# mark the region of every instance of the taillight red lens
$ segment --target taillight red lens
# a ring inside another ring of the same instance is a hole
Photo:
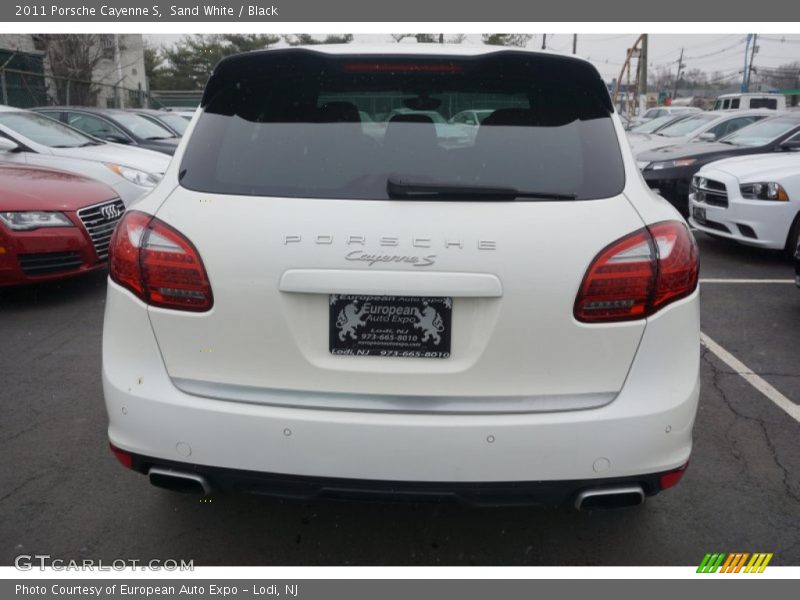
[[[697,245],[693,236],[682,223],[671,221],[654,224],[648,228],[654,240],[658,253],[658,278],[654,296],[652,302],[652,313],[669,303],[691,294],[697,286],[699,271],[699,266]]]
[[[577,320],[590,323],[623,321],[645,318],[668,304],[691,294],[696,287],[698,276],[698,256],[695,240],[684,224],[678,221],[664,221],[634,232],[614,242],[598,254],[589,267],[579,290],[574,307],[574,315]]]
[[[138,211],[131,211],[126,214],[117,226],[111,240],[109,251],[109,267],[111,279],[130,290],[148,304],[166,308],[195,311],[207,311],[213,306],[213,298],[210,284],[200,256],[193,244],[178,231],[154,217]]]

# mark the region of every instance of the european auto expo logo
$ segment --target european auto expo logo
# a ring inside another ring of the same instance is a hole
[[[696,571],[698,573],[763,573],[773,556],[773,553],[707,553],[704,557]]]

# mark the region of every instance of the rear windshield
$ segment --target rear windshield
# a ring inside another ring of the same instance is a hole
[[[138,114],[117,112],[111,115],[112,117],[136,136],[140,138],[149,140],[154,139],[164,139],[174,137],[174,134],[164,127]]]
[[[747,126],[722,139],[723,142],[735,145],[755,147],[766,145],[798,127],[800,124],[800,119],[793,119],[774,118],[763,120],[751,125]]]
[[[445,57],[325,56],[314,52],[291,50],[250,55],[221,63],[205,91],[204,110],[192,134],[181,165],[181,185],[194,190],[217,193],[290,197],[375,199],[395,198],[398,182],[405,189],[447,190],[449,196],[458,198],[460,190],[510,189],[528,193],[528,198],[595,199],[617,195],[624,187],[624,171],[606,87],[592,66],[572,59],[508,52],[476,58]],[[486,112],[479,126],[458,123],[453,117],[467,110]]]
[[[667,124],[677,119],[676,115],[664,115],[650,120],[638,126],[634,127],[630,130],[633,133],[651,133],[663,127]]]
[[[717,118],[717,116],[708,114],[699,114],[701,115],[691,116],[684,119],[659,131],[658,135],[666,137],[680,137],[691,134],[700,129]]]

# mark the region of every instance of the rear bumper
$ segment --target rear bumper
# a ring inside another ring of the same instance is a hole
[[[166,372],[143,304],[110,281],[103,345],[103,384],[109,419],[109,439],[120,449],[160,464],[183,463],[195,469],[221,469],[328,479],[371,480],[375,482],[445,482],[452,484],[613,480],[669,471],[686,463],[691,451],[693,426],[699,394],[699,324],[698,293],[667,308],[649,321],[624,388],[611,403],[594,409],[520,414],[434,414],[312,409],[238,402],[200,397],[177,389]]]
[[[201,477],[210,493],[242,493],[305,501],[325,499],[391,502],[454,502],[471,506],[545,506],[550,507],[572,505],[580,494],[589,490],[609,490],[638,485],[646,496],[652,496],[662,491],[660,474],[645,474],[640,476],[558,481],[480,482],[424,482],[354,479],[289,475],[198,465],[137,455],[131,455],[133,471],[146,475],[154,468],[164,472],[188,474]]]

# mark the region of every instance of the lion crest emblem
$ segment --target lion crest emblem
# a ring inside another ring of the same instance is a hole
[[[353,340],[357,340],[356,332],[357,328],[366,324],[362,317],[366,311],[366,307],[358,308],[357,301],[354,301],[344,307],[339,313],[336,321],[336,325],[339,329],[339,337],[340,341],[344,341],[348,335]]]
[[[415,315],[418,320],[414,325],[415,329],[420,329],[423,333],[422,342],[426,342],[432,338],[434,345],[438,345],[441,341],[440,333],[444,330],[444,323],[440,313],[426,302],[422,311],[415,308]]]

